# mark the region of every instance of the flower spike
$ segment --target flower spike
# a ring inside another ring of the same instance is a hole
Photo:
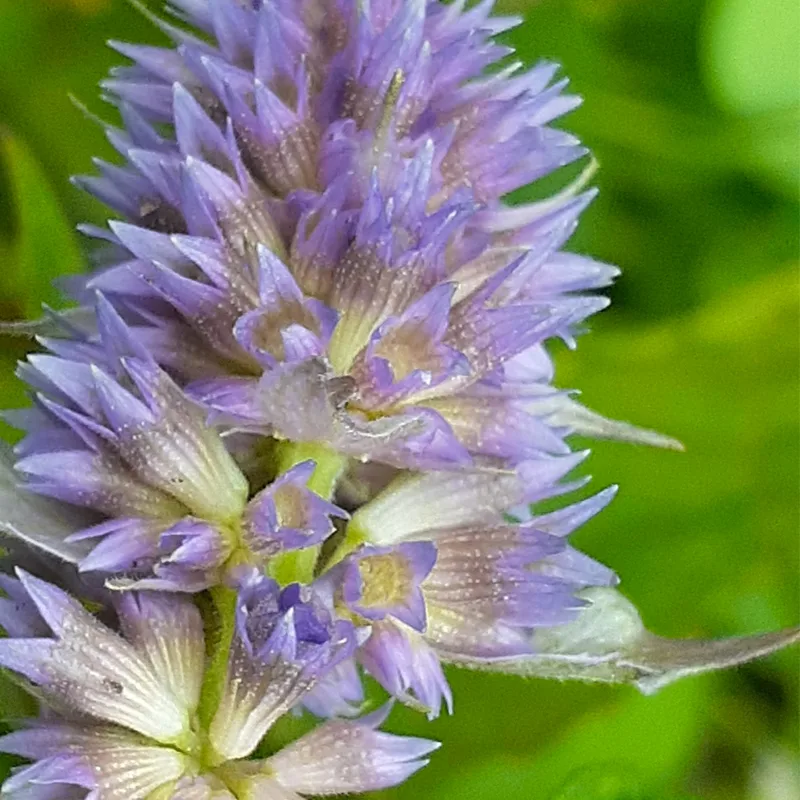
[[[525,68],[497,38],[521,20],[492,16],[493,0],[165,0],[170,23],[130,0],[172,43],[162,47],[110,43],[128,62],[102,82],[104,97],[119,110],[120,126],[101,124],[119,162],[94,161],[97,175],[75,180],[118,216],[104,228],[81,226],[97,245],[95,270],[68,283],[80,307],[31,323],[0,324],[0,333],[31,335],[41,348],[18,366],[33,406],[6,415],[25,435],[12,453],[0,451],[0,659],[40,700],[40,713],[0,739],[0,749],[30,762],[13,770],[0,789],[7,800],[289,800],[378,791],[396,786],[424,767],[439,743],[380,731],[395,699],[433,718],[454,704],[446,665],[520,675],[631,683],[647,694],[685,676],[743,663],[798,641],[798,630],[714,641],[677,641],[654,636],[620,592],[614,571],[570,546],[569,536],[611,502],[616,486],[572,503],[553,502],[590,481],[576,471],[589,453],[571,449],[574,434],[682,449],[675,439],[594,413],[558,384],[549,350],[553,339],[574,347],[588,320],[609,305],[603,294],[619,270],[567,250],[573,231],[597,192],[588,187],[596,162],[551,197],[511,206],[508,195],[586,157],[589,151],[559,123],[579,102],[549,61]],[[310,713],[321,720],[304,735],[275,752],[282,716]],[[391,697],[372,714],[365,672]]]

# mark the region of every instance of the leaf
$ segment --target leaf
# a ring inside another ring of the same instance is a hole
[[[7,133],[0,136],[0,149],[11,188],[16,219],[16,236],[11,256],[12,265],[2,270],[10,284],[3,287],[5,296],[15,298],[26,317],[39,317],[42,303],[55,303],[60,301],[60,293],[53,284],[55,278],[81,271],[85,264],[71,228],[44,174],[33,155],[19,139]]]
[[[75,564],[84,558],[90,548],[87,542],[66,543],[66,537],[78,530],[91,524],[91,518],[84,513],[67,505],[26,492],[18,486],[18,477],[13,468],[14,459],[10,447],[0,441],[0,536],[4,534],[29,546],[70,564]]]
[[[61,2],[69,6],[71,6],[82,13],[89,14],[96,13],[105,8],[108,4],[109,0],[58,0]]]
[[[37,703],[18,678],[5,670],[0,670],[0,721],[13,721],[26,717],[35,716],[37,712]],[[3,775],[2,765],[3,759],[0,753],[0,776]]]
[[[763,119],[759,119],[753,122],[751,134],[747,142],[752,153],[753,167],[791,197],[796,199],[798,186],[800,182],[800,120],[800,107],[796,107],[787,113],[774,113]]]

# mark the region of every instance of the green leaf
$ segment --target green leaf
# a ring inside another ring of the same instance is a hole
[[[0,410],[23,407],[29,403],[23,382],[13,377],[16,362],[25,356],[27,342],[15,339],[5,338],[0,343],[0,374],[3,378],[0,382]],[[0,417],[0,439],[13,443],[20,438],[20,433]]]
[[[625,764],[610,763],[583,768],[570,775],[564,785],[557,792],[551,800],[649,800],[638,779]]]
[[[721,0],[711,4],[701,43],[706,84],[725,108],[748,119],[749,125],[741,142],[728,149],[729,154],[742,154],[752,167],[780,190],[795,198],[800,180],[800,137],[798,133],[798,113],[800,109],[800,83],[798,79],[798,54],[800,50],[800,6],[793,0]]]
[[[459,770],[436,791],[429,794],[430,800],[443,800],[457,797],[461,800],[505,800],[509,798],[548,798],[561,789],[577,768],[598,769],[611,762],[626,770],[634,787],[642,787],[642,791],[659,791],[659,797],[664,797],[664,789],[678,782],[703,731],[702,721],[709,698],[707,686],[698,681],[678,685],[653,698],[620,695],[615,702],[592,711],[579,718],[565,731],[553,738],[539,754],[531,758],[497,757]],[[630,795],[597,795],[597,799],[644,800],[641,793]],[[498,720],[498,724],[513,724],[513,719]]]
[[[15,237],[10,256],[10,264],[2,270],[4,296],[16,299],[26,317],[40,316],[42,303],[55,304],[60,302],[60,293],[53,283],[54,278],[78,272],[84,267],[84,261],[73,232],[44,173],[33,155],[21,140],[8,133],[0,136],[0,149],[11,190],[15,220]]]
[[[638,776],[632,773],[630,767],[620,763],[610,762],[605,764],[587,767],[574,772],[551,800],[693,800],[685,795],[670,795],[666,797],[660,790],[650,791],[645,790]]]
[[[753,167],[772,185],[777,189],[785,192],[789,197],[796,198],[800,179],[800,105],[787,112],[778,112],[754,123],[754,129],[749,141]]]
[[[37,702],[20,684],[19,680],[9,672],[0,669],[0,723],[12,720],[17,720],[35,715],[37,711]],[[0,776],[3,772],[0,768]]]
[[[800,84],[797,79],[798,57],[800,50],[800,6],[793,0],[722,0],[711,5],[703,42],[705,75],[707,83],[727,107],[740,114],[750,114],[787,108],[800,102]]]

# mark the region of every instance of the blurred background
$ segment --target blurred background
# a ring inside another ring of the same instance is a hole
[[[508,36],[524,60],[550,59],[560,62],[585,104],[564,121],[597,155],[601,196],[587,213],[570,248],[619,265],[624,273],[612,293],[613,307],[596,319],[574,353],[557,349],[559,385],[581,388],[584,402],[603,413],[667,432],[687,444],[683,454],[596,442],[589,464],[595,489],[619,482],[620,498],[576,536],[577,545],[620,572],[623,588],[658,634],[714,637],[790,626],[798,617],[800,473],[800,288],[798,190],[800,179],[800,8],[794,0],[499,0],[500,10],[524,14],[526,23]],[[395,729],[442,739],[446,745],[415,781],[377,798],[444,800],[797,800],[800,796],[798,729],[798,653],[786,652],[734,672],[692,679],[645,699],[631,689],[561,684],[452,672],[457,714],[431,723],[402,708],[392,716]],[[112,114],[98,98],[97,82],[118,58],[102,44],[107,38],[158,42],[158,36],[124,0],[0,0],[0,319],[36,315],[42,302],[58,302],[50,280],[84,267],[83,244],[72,231],[79,221],[103,222],[104,210],[69,185],[70,174],[91,171],[91,156],[112,157],[102,132],[69,102],[70,92],[98,114]],[[3,340],[0,361],[0,406],[12,407],[25,401],[10,373],[25,344]],[[16,710],[15,690],[0,683],[0,710]]]

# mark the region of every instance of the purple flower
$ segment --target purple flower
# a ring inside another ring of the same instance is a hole
[[[424,630],[426,626],[426,610],[421,585],[431,572],[437,559],[437,548],[430,542],[406,542],[391,548],[361,547],[345,564],[341,582],[342,600],[349,610],[368,620],[379,620],[392,617],[417,630]]]
[[[551,124],[578,104],[549,62],[525,71],[492,36],[519,24],[515,17],[490,17],[492,2],[470,6],[433,0],[276,0],[172,2],[172,10],[207,36],[203,39],[156,19],[176,49],[113,44],[133,62],[102,85],[122,114],[124,128],[107,127],[108,137],[124,159],[122,167],[99,162],[101,176],[78,181],[124,218],[98,234],[107,247],[104,269],[88,278],[86,289],[100,290],[132,315],[136,338],[225,424],[299,442],[323,443],[346,455],[417,469],[462,468],[486,462],[505,465],[569,451],[563,437],[578,431],[671,444],[669,440],[601,419],[551,387],[552,367],[542,344],[554,336],[571,343],[582,322],[608,303],[592,292],[611,283],[617,269],[561,250],[593,195],[573,186],[551,199],[509,209],[503,196],[587,154],[577,140]]]
[[[365,702],[365,694],[360,671],[354,659],[351,658],[343,661],[330,670],[318,683],[315,688],[302,699],[303,707],[316,716],[322,718],[358,716]]]
[[[291,709],[324,675],[353,654],[357,643],[352,623],[333,620],[328,612],[308,588],[293,584],[281,590],[275,582],[254,571],[240,577],[241,587],[236,608],[235,633],[229,654],[227,676],[221,702],[209,728],[209,741],[215,756],[224,761],[243,757],[253,750],[266,732],[278,718]]]
[[[250,502],[245,512],[243,526],[243,537],[251,552],[269,556],[287,550],[301,549],[322,543],[335,529],[330,517],[346,518],[347,514],[341,509],[305,488],[314,473],[315,465],[314,461],[305,461],[291,468],[281,475]]]
[[[252,497],[248,481],[228,451],[219,432],[207,424],[205,412],[153,360],[109,302],[101,296],[97,300],[97,333],[82,338],[48,341],[53,354],[34,354],[19,369],[36,391],[36,406],[19,417],[29,434],[18,447],[16,469],[26,477],[24,488],[100,514],[70,535],[69,542],[98,541],[80,563],[81,570],[128,574],[122,585],[196,591],[220,582],[229,566],[244,562],[262,565],[278,554],[319,544],[335,530],[330,516],[346,517],[346,513],[306,488],[315,468],[313,460],[297,464]]]
[[[405,704],[427,714],[430,720],[438,716],[443,702],[452,713],[453,701],[452,694],[437,654],[424,637],[413,629],[389,620],[373,624],[370,636],[358,652],[358,661],[389,693]]]
[[[577,595],[588,587],[615,585],[613,572],[566,545],[565,538],[573,529],[604,507],[614,494],[613,489],[563,510],[513,525],[502,516],[503,476],[495,476],[492,507],[480,486],[459,472],[399,479],[354,515],[348,535],[349,540],[381,543],[360,545],[321,578],[319,584],[342,616],[371,625],[371,634],[359,650],[357,659],[393,696],[437,716],[443,700],[449,708],[453,702],[439,661],[489,666],[495,662],[525,659],[535,654],[535,631],[571,623],[588,603]],[[435,505],[422,504],[429,492],[441,489],[446,498],[448,487],[454,499]],[[531,475],[528,488],[520,490],[523,496],[536,488]]]
[[[116,621],[105,625],[61,590],[27,574],[0,580],[1,663],[34,684],[48,707],[40,719],[0,740],[0,747],[36,762],[14,773],[2,790],[12,798],[70,797],[183,800],[286,798],[365,791],[396,785],[424,765],[435,743],[379,733],[383,713],[354,721],[331,720],[266,760],[251,757],[279,717],[303,706],[321,716],[353,716],[365,704],[359,669],[369,671],[391,695],[434,716],[453,701],[441,664],[549,677],[632,682],[647,692],[684,675],[739,663],[798,639],[797,631],[709,643],[675,642],[653,636],[614,586],[613,572],[567,545],[567,536],[606,505],[615,489],[544,515],[531,505],[584,486],[585,479],[562,481],[587,453],[572,453],[566,441],[573,432],[678,447],[673,440],[599,417],[556,388],[546,342],[558,337],[571,346],[584,321],[608,303],[593,292],[610,284],[618,270],[563,250],[593,192],[582,192],[587,173],[550,199],[510,208],[503,197],[587,154],[577,140],[551,124],[577,104],[550,63],[524,70],[494,38],[519,20],[491,17],[492,0],[170,0],[169,9],[186,27],[152,19],[174,41],[172,49],[114,43],[133,63],[115,71],[102,87],[121,113],[122,127],[106,127],[123,164],[98,163],[100,175],[78,181],[122,218],[86,232],[102,241],[98,270],[72,287],[81,308],[55,316],[55,331],[19,369],[36,403],[12,417],[27,434],[18,448],[21,493],[0,456],[0,531],[88,571],[114,574]]]
[[[38,687],[49,712],[0,739],[0,749],[35,762],[14,772],[1,788],[4,798],[113,797],[140,800],[157,796],[177,800],[306,796],[371,791],[400,783],[426,763],[425,756],[438,746],[435,742],[383,734],[375,729],[385,720],[386,712],[352,722],[329,721],[267,759],[247,759],[272,724],[309,692],[356,644],[350,623],[330,621],[312,595],[293,586],[280,592],[272,582],[251,577],[239,594],[227,674],[218,693],[214,689],[218,675],[206,666],[203,617],[188,596],[129,592],[117,598],[119,633],[107,628],[62,590],[22,572],[19,583],[4,578],[4,589],[32,621],[28,630],[9,628],[10,638],[0,640],[0,665],[18,672]],[[7,625],[9,617],[0,605],[0,622]]]

